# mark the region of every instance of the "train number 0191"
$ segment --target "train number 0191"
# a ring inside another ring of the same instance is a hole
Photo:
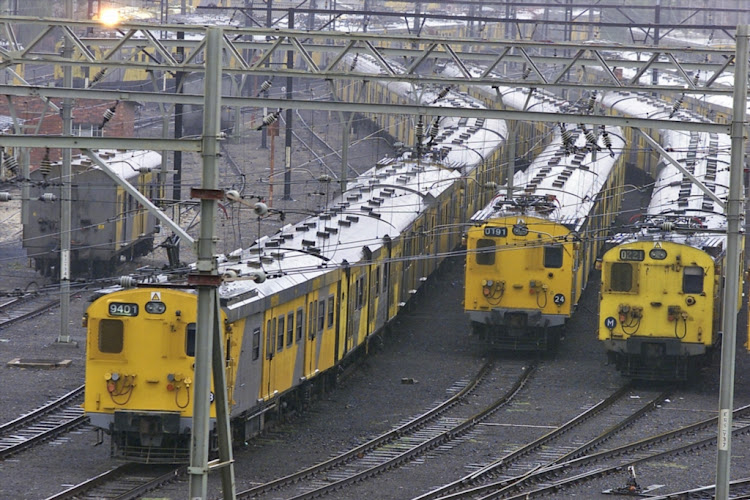
[[[138,304],[132,303],[113,302],[108,305],[108,311],[110,316],[137,316],[139,312],[139,308]]]

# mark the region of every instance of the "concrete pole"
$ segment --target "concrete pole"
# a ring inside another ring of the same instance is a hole
[[[748,62],[748,38],[749,28],[746,24],[737,27],[734,84],[733,113],[731,135],[731,155],[729,193],[727,205],[727,253],[724,307],[720,386],[717,451],[716,500],[727,500],[729,496],[729,487],[731,463],[731,441],[737,322],[739,287],[741,276],[740,268],[741,242],[741,225],[743,209],[743,198],[744,136],[746,125]]]
[[[211,466],[221,468],[224,499],[234,498],[234,478],[231,448],[224,440],[229,438],[225,379],[223,375],[223,358],[220,346],[215,353],[214,346],[222,341],[216,338],[221,332],[221,320],[218,305],[218,286],[220,282],[215,254],[214,226],[216,213],[221,192],[218,188],[218,139],[220,132],[221,74],[221,52],[223,35],[221,28],[214,27],[207,29],[204,114],[203,120],[202,189],[196,191],[196,197],[200,198],[201,206],[200,236],[197,242],[197,273],[190,276],[189,282],[198,288],[198,314],[197,319],[193,421],[189,475],[189,499],[194,500],[207,500],[207,492],[209,465],[208,461],[210,437],[211,375],[213,365],[217,428],[220,440],[220,463]]]
[[[62,153],[61,186],[60,257],[60,330],[55,344],[70,344],[69,326],[70,304],[70,252],[71,246],[72,170],[71,162],[72,156],[70,148],[63,148]],[[64,98],[62,109],[62,136],[72,136],[72,102],[70,98]],[[63,68],[63,87],[72,89],[72,68],[69,64]],[[68,59],[72,56],[72,44],[66,36],[64,40],[63,58]],[[65,17],[73,20],[73,0],[65,0]]]

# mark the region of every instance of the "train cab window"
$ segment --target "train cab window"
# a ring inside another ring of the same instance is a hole
[[[476,264],[481,265],[495,265],[495,244],[494,240],[488,239],[479,239],[477,242]]]
[[[287,316],[287,342],[286,340],[287,346],[292,345],[294,337],[294,313],[290,312]]]
[[[277,351],[283,351],[284,345],[285,323],[285,318],[283,315],[278,318],[278,324],[277,335],[278,333],[277,342]]]
[[[123,348],[124,328],[123,321],[120,320],[104,319],[100,321],[99,326],[98,347],[100,352],[105,353],[121,353]]]
[[[544,268],[561,268],[563,263],[563,245],[555,245],[553,246],[544,246]]]
[[[296,342],[298,342],[302,339],[304,324],[304,313],[302,308],[299,308],[296,313]]]
[[[261,329],[258,327],[253,330],[252,339],[252,359],[257,360],[260,355],[260,337]]]
[[[335,318],[334,297],[333,295],[332,295],[328,297],[328,315],[327,328],[329,328],[333,327]]]
[[[629,292],[633,287],[633,266],[629,263],[621,263],[617,262],[612,264],[610,271],[610,291]]]
[[[375,270],[374,294],[377,296],[380,292],[381,274],[381,267],[377,266]]]
[[[697,266],[686,266],[683,271],[683,293],[702,293],[704,284],[704,273],[702,268]]]
[[[185,351],[188,356],[194,357],[195,355],[196,336],[197,328],[196,323],[188,323],[186,330],[186,338]]]
[[[385,292],[387,289],[389,279],[390,267],[390,262],[385,262],[383,267],[382,282],[382,290]]]

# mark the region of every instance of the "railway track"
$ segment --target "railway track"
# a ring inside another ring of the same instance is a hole
[[[438,498],[442,500],[471,499],[487,500],[499,498],[521,500],[548,495],[577,487],[588,481],[612,474],[620,473],[629,466],[666,457],[679,455],[690,451],[715,445],[717,418],[710,418],[677,429],[591,454],[593,441],[588,443],[565,456],[516,476],[492,480],[485,476],[481,485],[456,491],[460,482],[468,482],[468,477],[451,484],[452,490],[445,487],[433,491],[416,499]],[[734,411],[733,434],[750,432],[750,405]],[[612,433],[606,432],[594,440],[602,442],[610,437]],[[478,484],[479,477],[475,477],[472,484]],[[663,498],[686,498],[672,495]],[[656,399],[648,405],[655,403]],[[675,442],[679,444],[671,446]]]
[[[107,500],[111,499],[124,500],[136,499],[149,492],[174,480],[186,472],[186,466],[163,465],[125,464],[83,482],[53,496],[47,498],[46,500],[61,500],[86,499]]]
[[[80,386],[67,394],[21,417],[0,426],[0,460],[4,460],[11,455],[70,431],[85,424],[89,420],[84,415],[80,404],[83,399],[84,386]]]
[[[0,305],[0,330],[18,322],[30,319],[51,309],[58,306],[60,302],[58,299],[51,300],[42,298],[38,295],[34,293],[24,293],[15,297],[6,298]]]
[[[468,418],[462,418],[446,415],[448,411],[466,400],[467,396],[473,393],[487,375],[491,368],[490,364],[486,364],[479,373],[452,397],[428,411],[378,437],[322,463],[298,472],[238,493],[236,498],[256,498],[266,494],[272,494],[274,498],[281,497],[298,500],[321,496],[410,461],[437,447],[444,447],[463,436],[513,398],[529,379],[536,366],[526,367],[502,397],[496,398],[481,411]]]

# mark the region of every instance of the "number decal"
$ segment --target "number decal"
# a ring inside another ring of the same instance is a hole
[[[133,317],[138,316],[139,312],[139,308],[138,304],[130,303],[113,302],[108,304],[108,312],[110,316],[124,316]]]
[[[565,303],[565,296],[559,293],[554,295],[553,300],[556,305],[561,306]]]

